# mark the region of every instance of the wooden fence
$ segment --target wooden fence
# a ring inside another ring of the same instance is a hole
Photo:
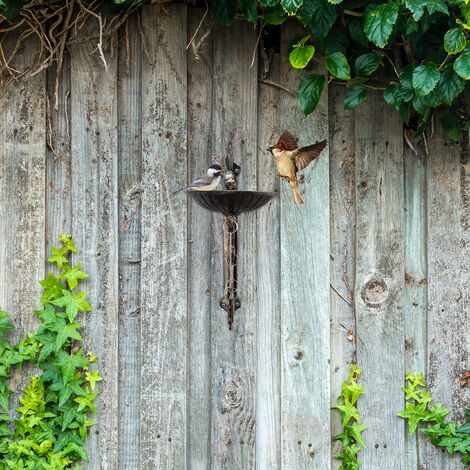
[[[363,370],[362,382],[366,392],[359,400],[367,447],[361,451],[362,470],[456,470],[463,466],[420,438],[408,439],[404,422],[395,415],[404,408],[403,386],[405,370],[425,371],[434,398],[453,410],[452,417],[461,418],[461,408],[469,403],[469,389],[460,386],[460,377],[470,366],[469,316],[470,268],[470,164],[468,148],[445,140],[439,127],[428,138],[428,152],[417,142],[417,156],[405,142],[399,115],[372,92],[356,112],[342,112],[345,88],[329,87],[314,114],[304,119],[295,95],[258,80],[263,71],[255,54],[258,32],[252,25],[237,22],[229,29],[216,26],[195,55],[193,46],[186,48],[205,11],[180,5],[168,6],[146,5],[141,16],[151,61],[144,56],[135,17],[129,21],[129,55],[123,34],[116,38],[117,50],[107,57],[107,71],[93,52],[94,44],[74,45],[66,59],[56,101],[54,97],[55,71],[44,72],[10,87],[0,103],[0,305],[11,314],[20,336],[38,326],[33,310],[39,306],[40,288],[36,281],[46,276],[48,253],[61,232],[72,233],[81,252],[73,258],[91,275],[83,287],[94,310],[83,315],[85,348],[99,354],[99,368],[104,379],[96,402],[98,422],[89,438],[90,469],[295,470],[339,468],[339,462],[331,457],[341,446],[330,439],[341,428],[338,413],[333,409],[350,363],[356,360]],[[170,193],[204,171],[214,155],[221,158],[230,152],[242,167],[239,186],[243,189],[280,190],[280,197],[258,212],[240,216],[239,290],[243,307],[236,312],[233,332],[228,329],[225,312],[218,306],[222,291],[222,218]],[[306,169],[300,185],[306,205],[295,207],[287,184],[278,182],[272,160],[262,150],[284,129],[289,129],[305,145],[327,137],[329,142],[315,169]],[[299,73],[290,67],[284,54],[274,54],[267,79],[295,90]],[[280,51],[299,27],[288,22],[282,28]],[[36,51],[32,43],[18,60],[17,67],[30,63]],[[207,29],[206,22],[196,36],[198,42]]]

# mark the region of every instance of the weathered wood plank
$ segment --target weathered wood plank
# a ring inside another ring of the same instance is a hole
[[[469,271],[468,264],[470,238],[469,233],[469,195],[470,167],[468,149],[463,152],[459,144],[447,142],[442,131],[439,127],[429,146],[427,174],[428,242],[428,335],[427,380],[433,400],[452,410],[449,419],[462,419],[462,407],[468,407],[469,397],[468,388],[461,388],[459,383],[464,371],[470,369],[470,344],[468,340],[470,321],[468,314]],[[427,442],[422,464],[426,468],[438,468],[444,470],[463,469],[458,457],[453,459]]]
[[[29,332],[35,332],[39,322],[33,310],[40,308],[41,288],[37,280],[44,279],[45,255],[45,162],[46,148],[45,115],[46,108],[45,97],[46,88],[45,71],[33,77],[26,75],[20,80],[10,85],[5,94],[0,100],[0,297],[0,309],[7,310],[16,329],[9,332],[8,337],[15,343]],[[18,398],[24,395],[24,387],[29,384],[30,374],[38,372],[28,365],[20,371],[15,371],[9,386],[15,391],[10,400],[11,410],[19,405]],[[17,56],[11,66],[18,70],[26,70],[34,60],[37,49],[35,42],[28,40],[22,53]],[[7,57],[15,45],[16,36],[9,36],[3,44],[3,48]]]
[[[118,143],[119,177],[118,188],[119,210],[119,431],[119,468],[126,469],[139,468],[140,410],[139,411],[141,347],[140,343],[141,335],[140,325],[141,311],[140,286],[141,278],[140,274],[141,206],[141,151],[142,145],[141,122],[142,117],[141,100],[142,85],[141,80],[141,71],[142,51],[136,15],[128,20],[127,31],[123,30],[119,39],[117,106],[118,114]],[[128,39],[128,52],[126,45]]]
[[[82,284],[83,291],[89,293],[87,298],[94,311],[81,314],[85,347],[98,355],[98,367],[104,380],[100,383],[98,396],[95,402],[97,411],[98,423],[91,433],[87,442],[87,450],[90,457],[89,469],[112,469],[118,466],[118,359],[118,206],[117,111],[117,63],[116,56],[108,58],[108,67],[106,71],[97,54],[91,54],[97,45],[91,43],[73,46],[71,52],[71,102],[72,170],[71,174],[72,196],[72,230],[79,253],[73,257],[73,263],[84,262],[83,267],[90,277]],[[96,31],[97,24],[92,22],[82,31],[85,35]]]
[[[426,210],[426,160],[424,148],[419,142],[414,142],[414,146],[418,152],[417,156],[408,145],[404,143],[405,225],[404,241],[405,247],[405,346],[405,372],[418,372],[423,371],[426,375],[426,346],[427,338],[426,334],[427,324],[427,260],[426,241],[427,237]],[[417,433],[411,438],[406,430],[405,435],[405,470],[420,470],[420,455],[422,451],[422,445],[426,438],[425,434]]]
[[[257,324],[256,329],[257,335],[256,396],[256,470],[280,470],[280,250],[279,201],[277,197],[257,212]],[[278,139],[280,123],[280,90],[272,86],[260,83],[258,89],[258,189],[262,191],[279,191],[279,179],[275,176],[276,169],[271,156],[265,149]],[[279,83],[280,75],[280,56],[276,53],[272,58],[269,74],[266,78]],[[263,70],[260,63],[259,71]]]
[[[214,246],[212,262],[215,267],[212,285],[211,339],[212,363],[211,468],[215,470],[241,469],[252,470],[255,464],[255,385],[256,349],[256,214],[248,213],[239,217],[238,244],[238,283],[241,308],[236,311],[232,332],[228,328],[226,312],[218,305],[224,289],[222,278],[222,217],[218,216],[214,219]],[[213,114],[213,151],[220,160],[228,153],[232,154],[235,162],[241,165],[241,173],[238,179],[238,189],[256,188],[257,134],[257,56],[252,68],[250,66],[257,37],[255,27],[245,22],[237,21],[229,28],[216,26],[214,32],[214,66],[213,81],[214,85]]]
[[[330,382],[330,400],[333,406],[341,393],[343,383],[349,372],[349,364],[355,362],[356,356],[355,336],[356,332],[354,303],[355,257],[355,172],[354,146],[350,144],[354,141],[354,114],[350,111],[344,111],[344,99],[348,91],[345,87],[333,86],[329,88],[329,145],[330,167],[330,242],[331,246],[330,271],[330,280],[331,284],[330,295],[331,321],[330,341],[331,345]],[[333,409],[331,413],[331,437],[343,432],[339,412]],[[332,444],[332,455],[341,452],[342,444],[338,440]],[[332,468],[337,469],[341,464],[340,460],[332,459]],[[354,338],[348,332],[352,331]]]
[[[141,423],[140,446],[140,467],[154,469],[186,469],[186,391],[187,319],[187,212],[184,198],[172,197],[171,192],[187,183],[187,125],[186,121],[187,99],[186,90],[187,78],[186,55],[186,5],[167,5],[164,12],[157,4],[146,8],[143,18],[143,29],[149,45],[152,62],[142,61],[142,152],[142,242],[141,295],[142,301],[141,336],[141,394],[140,405]]]
[[[188,198],[188,237],[190,242],[188,246],[188,412],[188,431],[187,440],[188,470],[206,470],[210,468],[211,410],[211,329],[210,322],[211,300],[211,284],[212,214]],[[205,174],[211,162],[212,100],[212,78],[213,64],[212,33],[196,51],[193,45],[188,51],[188,164],[190,181]],[[191,8],[188,12],[188,43],[197,29],[206,10]],[[192,44],[198,44],[210,25],[207,19],[202,25]],[[178,197],[184,200],[186,196],[181,193]]]
[[[46,133],[48,137],[46,175],[46,260],[51,252],[51,244],[57,246],[58,239],[62,233],[71,234],[72,226],[71,195],[71,145],[70,122],[70,56],[65,54],[61,73],[58,77],[54,67],[47,70],[47,112]],[[46,261],[46,273],[52,269],[52,264]]]
[[[286,470],[315,468],[322,469],[330,468],[330,323],[329,251],[330,247],[329,214],[329,174],[328,149],[324,149],[315,167],[307,168],[300,179],[300,187],[305,204],[301,206],[294,206],[291,188],[282,181],[281,188],[280,218],[281,228],[281,345],[282,349],[281,396],[281,422],[282,468]],[[300,145],[307,145],[328,137],[328,98],[325,92],[315,113],[304,119],[296,95],[281,94],[281,129],[287,129],[298,137]],[[298,86],[299,74],[289,64],[288,57],[282,54],[281,69],[281,83],[294,91]],[[304,32],[295,22],[285,22],[281,34],[281,51],[285,51],[290,38]]]
[[[367,447],[361,451],[364,470],[383,468],[403,468],[404,442],[404,425],[395,415],[403,406],[403,393],[400,387],[404,378],[404,309],[403,182],[403,148],[402,125],[399,115],[385,103],[381,95],[370,92],[366,102],[355,111],[356,199],[356,270],[355,303],[357,315],[357,359],[363,371],[362,382],[367,393],[361,396],[359,407],[368,429],[363,433]]]

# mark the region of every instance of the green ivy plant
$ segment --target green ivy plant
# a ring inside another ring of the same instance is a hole
[[[344,103],[345,109],[354,109],[366,100],[369,89],[381,90],[385,101],[399,112],[404,123],[416,129],[418,135],[423,132],[434,114],[438,115],[445,131],[451,139],[458,139],[468,122],[468,114],[462,100],[470,75],[470,6],[468,0],[342,0],[209,0],[209,5],[217,20],[224,25],[230,25],[237,13],[254,24],[261,17],[263,24],[279,25],[289,17],[296,17],[311,33],[303,38],[295,39],[287,52],[293,67],[303,69],[311,60],[322,61],[328,72],[328,81],[346,86],[349,90]],[[313,112],[327,83],[324,75],[312,73],[301,78],[297,93],[303,112],[307,115]]]
[[[60,273],[57,277],[49,271],[47,279],[40,281],[42,288],[42,309],[35,312],[41,321],[37,331],[20,340],[15,346],[3,335],[6,331],[14,328],[6,312],[0,310],[0,406],[3,410],[0,414],[0,470],[43,470],[80,469],[79,460],[89,460],[84,447],[88,428],[96,422],[89,419],[89,412],[95,414],[94,400],[98,394],[95,390],[96,383],[102,379],[96,370],[91,370],[90,366],[96,361],[96,356],[91,353],[84,354],[83,349],[78,349],[78,343],[83,340],[78,330],[82,325],[75,321],[80,311],[91,311],[83,293],[75,292],[79,280],[89,276],[80,269],[80,265],[70,267],[70,253],[77,251],[71,236],[61,235],[61,248],[52,247],[53,252],[49,260],[58,266]],[[12,419],[9,415],[9,398],[13,393],[8,387],[8,380],[14,367],[19,368],[27,361],[37,365],[43,372],[39,377],[32,376],[18,407],[19,419]]]
[[[427,425],[419,430],[424,433],[429,437],[432,444],[446,449],[450,456],[459,453],[462,455],[462,462],[465,464],[466,468],[470,468],[470,409],[464,409],[466,417],[466,422],[460,426],[455,422],[445,422],[444,418],[451,410],[442,407],[441,402],[434,405],[430,405],[432,399],[429,391],[426,390],[426,385],[423,379],[423,374],[408,373],[406,377],[407,385],[401,388],[405,391],[406,409],[398,414],[398,416],[408,420],[408,427],[410,436],[412,436],[422,421]]]
[[[365,393],[362,385],[358,383],[361,373],[361,369],[353,363],[350,367],[350,372],[347,380],[343,383],[342,392],[338,399],[338,404],[335,408],[339,410],[342,420],[343,432],[335,436],[332,440],[340,440],[343,445],[343,452],[334,456],[335,458],[340,459],[342,463],[339,470],[358,470],[362,462],[358,460],[357,456],[360,449],[359,445],[365,448],[365,444],[362,435],[362,433],[368,426],[358,424],[361,420],[356,404],[360,394]]]

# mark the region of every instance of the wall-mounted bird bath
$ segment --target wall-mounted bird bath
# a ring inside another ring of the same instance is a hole
[[[262,207],[271,199],[278,194],[274,192],[248,191],[236,191],[236,178],[240,172],[240,166],[234,163],[231,156],[227,156],[225,160],[226,170],[224,174],[224,180],[227,191],[191,191],[187,192],[199,205],[209,210],[223,214],[224,218],[223,228],[224,232],[224,294],[219,304],[228,314],[228,324],[231,331],[235,311],[242,305],[237,295],[237,242],[238,216],[244,212],[256,210]]]

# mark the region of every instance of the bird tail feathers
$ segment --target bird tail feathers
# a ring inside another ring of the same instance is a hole
[[[302,199],[297,185],[296,185],[292,187],[294,196],[294,203],[297,204],[303,204],[303,200]]]

